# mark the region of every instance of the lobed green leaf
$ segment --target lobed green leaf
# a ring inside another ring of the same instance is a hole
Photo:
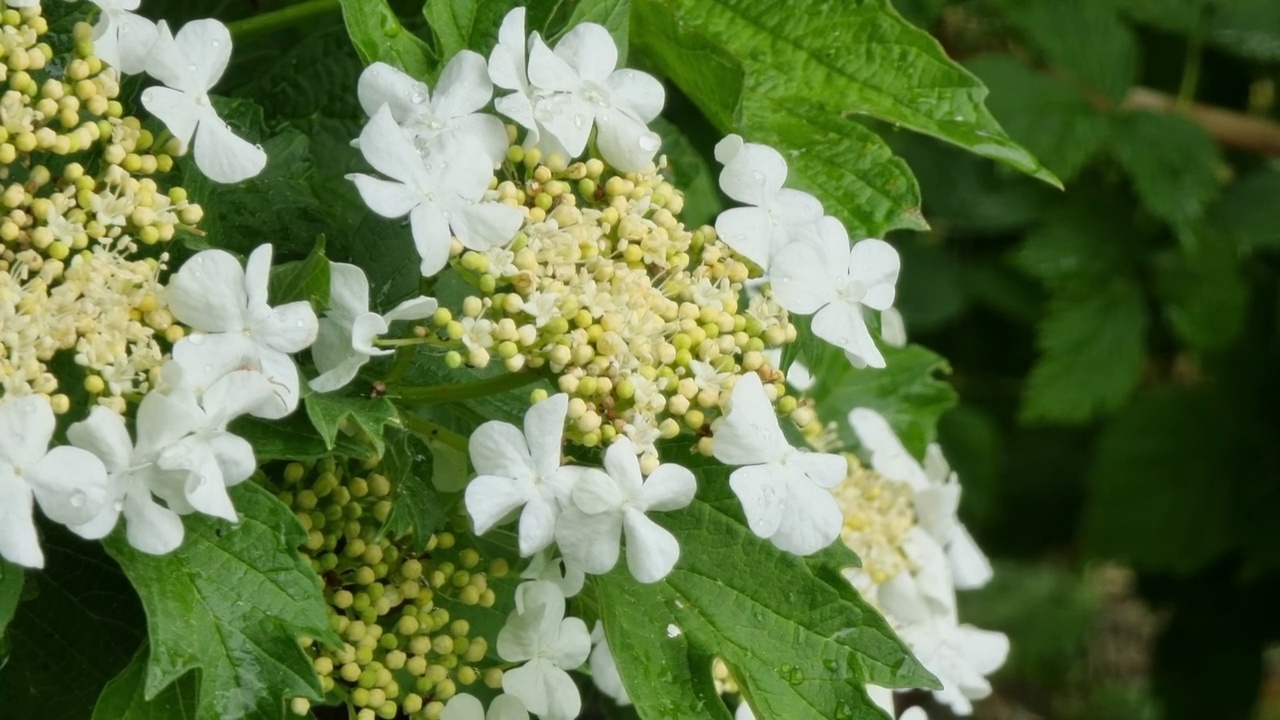
[[[93,710],[92,720],[171,720],[195,716],[198,702],[197,675],[190,673],[186,674],[151,698],[146,697],[146,681],[149,658],[148,646],[144,643],[124,670],[106,685]]]
[[[386,0],[341,0],[342,13],[350,37],[362,61],[367,65],[380,61],[391,65],[416,78],[428,78],[436,64],[426,43],[405,28]]]

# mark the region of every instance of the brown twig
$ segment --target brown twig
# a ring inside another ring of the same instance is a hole
[[[1177,99],[1172,95],[1142,87],[1134,87],[1129,90],[1120,108],[1124,110],[1151,110],[1180,113],[1203,127],[1221,144],[1228,147],[1249,152],[1280,157],[1280,123],[1265,118],[1247,115],[1240,112],[1193,102],[1183,108],[1177,108]]]

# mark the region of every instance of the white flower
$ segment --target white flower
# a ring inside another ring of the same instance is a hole
[[[484,58],[473,51],[463,50],[453,57],[441,73],[433,99],[427,85],[392,66],[382,62],[373,63],[364,70],[359,80],[358,91],[359,100],[367,115],[373,116],[383,105],[388,106],[395,120],[413,136],[420,148],[436,137],[464,134],[474,137],[481,142],[492,164],[497,165],[505,158],[508,142],[505,127],[499,118],[478,111],[488,104],[493,90]]]
[[[535,92],[529,82],[527,70],[527,49],[524,29],[526,12],[524,7],[515,7],[505,16],[499,30],[497,43],[491,52],[488,65],[489,76],[495,86],[516,92],[495,99],[494,104],[497,111],[511,118],[530,131],[526,144],[531,147],[539,144],[542,131],[533,115],[533,101]]]
[[[895,308],[891,307],[881,311],[881,338],[887,344],[894,347],[903,348],[907,343],[905,323],[900,311]]]
[[[598,689],[613,700],[620,706],[628,706],[632,704],[624,686],[605,634],[603,625],[598,620],[590,636],[594,644],[589,659],[592,679]]]
[[[51,520],[67,525],[84,523],[96,515],[107,501],[107,472],[101,461],[89,451],[69,446],[48,447],[55,429],[55,415],[47,398],[38,394],[19,397],[8,397],[0,401],[0,557],[17,564],[29,567],[43,567],[44,561],[33,517],[33,499]]]
[[[617,46],[605,28],[595,23],[582,23],[570,30],[552,51],[538,35],[533,35],[528,66],[528,78],[534,89],[533,115],[537,122],[558,140],[571,158],[580,156],[585,149],[593,125],[598,128],[597,143],[605,161],[625,172],[641,171],[650,163],[661,144],[661,138],[646,127],[661,111],[666,98],[662,85],[650,75],[633,69],[616,69],[618,54]]]
[[[392,350],[373,346],[374,339],[387,332],[391,323],[398,320],[414,320],[430,317],[439,306],[435,299],[424,297],[413,298],[401,303],[383,316],[369,311],[369,285],[364,271],[355,265],[331,262],[329,308],[318,324],[318,336],[311,350],[320,375],[309,382],[309,387],[318,392],[331,392],[347,385],[366,362],[373,356],[391,354]]]
[[[994,672],[1005,662],[1009,649],[1008,638],[1002,633],[984,630],[968,625],[957,624],[953,618],[936,617],[928,622],[897,628],[899,635],[925,667],[938,678],[944,689],[933,692],[934,699],[948,706],[958,715],[969,715],[973,713],[972,701],[987,697],[993,690],[985,676]]]
[[[585,575],[582,570],[570,567],[559,557],[553,557],[550,549],[545,549],[534,554],[528,566],[521,573],[520,577],[524,579],[549,581],[557,585],[566,598],[575,596],[581,591],[585,583]]]
[[[739,378],[732,391],[728,412],[713,432],[713,455],[725,464],[739,466],[730,477],[730,486],[741,502],[749,525],[753,532],[781,549],[800,555],[809,555],[827,546],[839,536],[843,516],[835,499],[828,490],[843,481],[847,470],[847,462],[838,455],[800,451],[788,444],[758,375],[748,372]]]
[[[231,55],[232,41],[227,27],[215,19],[189,21],[174,37],[164,20],[158,24],[156,40],[146,61],[146,72],[169,87],[150,87],[142,93],[142,104],[164,123],[180,144],[180,152],[184,152],[195,137],[195,163],[208,178],[221,183],[236,183],[257,175],[265,166],[267,158],[263,149],[235,135],[212,106],[208,92],[224,73]]]
[[[510,242],[523,222],[521,211],[495,201],[482,201],[493,175],[492,167],[481,141],[466,134],[432,140],[421,155],[408,134],[397,124],[390,108],[383,105],[360,133],[359,146],[366,160],[377,170],[393,179],[387,180],[361,174],[350,175],[366,204],[375,212],[387,218],[410,217],[413,238],[421,259],[420,271],[425,276],[435,275],[447,264],[451,246],[450,231],[465,247],[480,251]]]
[[[863,307],[885,310],[892,306],[900,264],[898,254],[889,244],[877,239],[862,240],[850,249],[848,234],[837,219],[827,216],[815,223],[811,241],[791,243],[778,253],[770,270],[771,284],[777,302],[789,311],[804,314],[813,314],[812,329],[817,336],[842,349],[856,362],[864,362],[871,367],[884,368],[884,359],[872,338],[863,315]]]
[[[503,676],[503,690],[521,700],[529,711],[545,720],[570,720],[578,715],[581,708],[581,699],[576,686],[566,671],[580,667],[587,659],[591,649],[591,640],[584,621],[573,617],[565,618],[565,597],[554,584],[547,582],[534,582],[521,585],[516,592],[516,611],[511,614],[497,638],[497,650],[500,657],[507,662],[524,662],[521,666],[506,671]]]
[[[786,161],[779,152],[765,145],[745,143],[739,135],[728,135],[715,146],[715,158],[724,165],[719,178],[720,187],[730,198],[750,206],[725,210],[717,217],[715,225],[718,234],[729,247],[766,270],[778,252],[799,236],[804,227],[822,217],[822,205],[811,194],[782,187],[787,175]]]
[[[575,482],[584,471],[603,477],[602,472],[585,468],[562,467],[560,463],[563,430],[568,408],[568,395],[560,393],[532,406],[525,415],[523,433],[511,424],[495,421],[486,422],[473,433],[469,442],[471,458],[478,475],[466,488],[465,502],[478,534],[483,534],[516,509],[524,507],[519,524],[519,541],[521,556],[529,556],[547,547],[553,539],[558,516]]]
[[[176,343],[173,350],[173,358],[182,365],[189,381],[200,391],[230,371],[247,366],[259,371],[271,381],[276,394],[251,414],[270,419],[284,417],[296,408],[300,395],[297,369],[289,354],[306,348],[314,342],[318,331],[318,320],[309,303],[300,300],[273,308],[267,304],[272,245],[262,245],[251,254],[244,269],[233,256],[222,250],[204,250],[192,257],[172,276],[168,288],[169,308],[176,318],[196,331]]]
[[[921,526],[945,548],[957,588],[963,590],[979,588],[988,583],[993,575],[992,566],[962,523],[957,518],[961,489],[956,474],[951,471],[936,442],[929,446],[924,467],[910,455],[885,419],[874,411],[866,408],[856,408],[849,415],[849,423],[862,444],[868,450],[872,468],[886,478],[907,484],[913,491],[913,504]]]
[[[528,720],[529,715],[522,702],[514,696],[506,694],[500,695],[492,700],[487,715],[480,700],[469,694],[458,694],[451,698],[440,716],[440,720]]]
[[[890,717],[895,717],[894,692],[890,689],[867,684],[866,689],[869,697],[876,705],[888,713]],[[928,720],[928,714],[920,707],[911,707],[896,716],[899,720]]]
[[[108,65],[126,74],[136,74],[144,71],[150,52],[156,41],[157,31],[155,23],[134,13],[140,5],[141,0],[92,0],[101,10],[101,14],[93,29],[92,39],[95,55]]]
[[[680,554],[679,544],[673,535],[646,516],[646,512],[676,510],[687,506],[694,498],[696,482],[692,473],[684,467],[669,463],[659,465],[647,478],[643,478],[635,446],[627,437],[619,436],[604,453],[604,465],[608,475],[596,473],[580,477],[573,488],[571,496],[573,504],[564,511],[557,526],[556,540],[569,566],[578,567],[591,574],[605,574],[616,565],[620,552],[620,536],[625,534],[628,566],[636,579],[643,583],[658,582],[672,570]]]

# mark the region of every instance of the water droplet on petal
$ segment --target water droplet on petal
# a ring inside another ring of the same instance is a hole
[[[123,511],[124,507],[124,501],[121,499],[117,499],[113,504],[113,509],[117,512]]]
[[[306,324],[304,320],[298,319],[300,320],[295,321],[295,327],[299,328],[303,328]]]
[[[194,75],[198,70],[197,65],[193,63],[188,63],[188,71]]]
[[[76,508],[81,508],[85,506],[87,502],[87,494],[81,490],[74,490],[69,497],[69,503]]]
[[[584,114],[578,113],[573,116],[573,122],[576,127],[581,128],[585,126],[586,120]]]
[[[657,151],[661,143],[659,136],[654,133],[648,133],[638,138],[638,144],[641,149],[647,152],[653,152]]]
[[[766,180],[765,175],[761,171],[757,170],[753,170],[751,173],[753,180],[757,183],[763,185]]]

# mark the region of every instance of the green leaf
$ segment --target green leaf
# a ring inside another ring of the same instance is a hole
[[[1222,162],[1218,146],[1204,129],[1190,120],[1175,114],[1151,112],[1135,112],[1122,115],[1114,122],[1112,149],[1118,161],[1129,175],[1143,204],[1153,215],[1175,226],[1186,225],[1202,217],[1219,190],[1218,170]]]
[[[389,433],[386,455],[383,460],[384,471],[391,480],[394,493],[392,509],[385,522],[385,531],[395,538],[413,536],[413,548],[418,552],[425,551],[431,536],[446,520],[451,506],[436,489],[432,479],[435,471],[433,452],[419,439],[407,432]]]
[[[681,129],[660,116],[648,126],[662,137],[662,154],[668,158],[668,166],[663,172],[665,177],[683,192],[686,200],[681,219],[687,227],[695,228],[711,223],[723,208],[723,203],[719,192],[717,171],[713,170],[707,159],[699,151],[693,141],[683,133]]]
[[[631,0],[579,0],[566,26],[567,30],[581,23],[588,22],[599,24],[607,29],[619,48],[618,67],[625,66],[628,53],[631,10]]]
[[[336,445],[339,434],[345,428],[362,431],[373,444],[376,454],[383,454],[385,447],[383,436],[385,425],[400,426],[398,410],[388,399],[326,394],[313,392],[304,397],[306,412],[328,448],[332,450]]]
[[[825,422],[835,422],[847,445],[857,445],[857,440],[847,422],[847,413],[855,407],[866,407],[875,410],[885,417],[909,451],[919,457],[934,438],[939,417],[957,402],[956,391],[938,377],[950,372],[949,365],[938,355],[918,345],[909,345],[904,348],[880,347],[887,363],[885,369],[853,368],[840,353],[829,364],[811,368],[819,382],[810,393],[816,398],[819,416]]]
[[[757,133],[751,108],[738,106],[739,97],[763,97],[776,104],[809,103],[821,108],[826,118],[863,114],[941,138],[1055,184],[1057,180],[1023,148],[1010,140],[982,103],[987,91],[975,77],[949,60],[936,40],[903,20],[885,0],[837,3],[809,0],[789,3],[784,13],[770,0],[638,0],[633,20],[638,24],[634,39],[723,132],[740,127]],[[732,84],[734,60],[741,66],[742,84]],[[704,36],[690,42],[688,33]],[[706,52],[718,45],[722,52]]]
[[[370,302],[372,307],[388,307],[416,293],[422,278],[410,231],[403,223],[385,219],[367,212],[356,231],[344,237],[336,237],[331,241],[333,257],[359,266],[366,273],[370,286]]]
[[[308,301],[316,311],[320,311],[328,307],[330,292],[330,264],[324,253],[325,237],[320,236],[310,252],[304,260],[275,264],[272,269],[269,282],[269,295],[272,306],[297,301]]]
[[[24,570],[20,567],[0,558],[0,648],[2,648],[6,629],[15,614],[21,595],[24,582]]]
[[[476,23],[476,17],[481,8],[480,0],[428,0],[423,7],[424,16],[430,26],[443,64],[462,50],[472,48],[472,37]]]
[[[361,458],[371,454],[371,448],[360,444],[344,435],[339,435],[332,449],[319,434],[311,420],[302,413],[295,413],[283,419],[267,421],[247,416],[236,419],[228,429],[249,442],[259,463],[269,460],[314,460],[336,454]]]
[[[1011,136],[1022,142],[1049,168],[1066,183],[1076,176],[1104,144],[1109,134],[1109,120],[1095,108],[1081,90],[1060,77],[1036,72],[1014,58],[1006,55],[990,55],[968,62],[967,67],[981,78],[992,91],[987,104]]]
[[[1202,393],[1168,392],[1142,398],[1114,419],[1102,435],[1089,477],[1089,488],[1083,522],[1085,546],[1093,557],[1117,558],[1143,571],[1189,573],[1207,565],[1228,547],[1231,537],[1230,494],[1223,489],[1223,470],[1231,467],[1232,413]]]
[[[1037,342],[1041,355],[1028,376],[1020,414],[1023,420],[1073,424],[1086,422],[1097,415],[1116,410],[1126,402],[1139,383],[1145,358],[1148,313],[1142,290],[1132,281],[1120,279],[1107,286],[1061,293],[1051,301],[1047,314],[1039,325]]]
[[[428,78],[436,65],[425,42],[407,30],[385,0],[341,0],[343,17],[350,37],[362,61],[367,65],[376,62],[385,62],[416,78],[423,79]]]
[[[1190,347],[1208,351],[1223,350],[1237,338],[1242,330],[1249,289],[1241,272],[1239,248],[1230,236],[1201,229],[1183,232],[1183,241],[1177,251],[1156,257],[1157,287],[1166,303],[1165,313],[1177,336]]]
[[[620,4],[620,0],[560,0],[526,3],[516,0],[427,0],[422,11],[432,30],[442,62],[446,62],[460,50],[469,49],[486,56],[497,43],[497,32],[508,11],[526,4],[526,33],[539,32],[551,45],[559,34],[552,25],[564,24],[566,5],[572,6],[575,14],[584,6],[595,18],[595,22],[612,17],[615,23],[624,21],[608,8],[612,5]],[[620,39],[621,51],[625,57],[625,43]]]
[[[1090,90],[1100,92],[1113,104],[1119,105],[1136,78],[1138,47],[1132,33],[1118,16],[1115,0],[1079,0],[1075,2],[1022,2],[1011,0],[1007,4],[1009,18],[1026,32],[1033,44],[1043,52],[1050,65],[1065,71]]]
[[[258,485],[248,481],[230,491],[241,519],[240,525],[228,526],[223,520],[193,515],[185,519],[187,538],[181,548],[166,556],[149,556],[134,549],[117,532],[105,545],[126,572],[146,607],[151,650],[144,695],[152,697],[193,669],[199,671],[199,701],[196,717],[202,720],[235,720],[241,718],[286,719],[288,698],[303,697],[318,701],[322,698],[319,679],[298,642],[303,635],[326,642],[338,642],[327,623],[325,604],[315,574],[297,551],[306,534],[290,509]]]
[[[1213,229],[1231,238],[1243,248],[1275,250],[1280,249],[1280,203],[1276,202],[1280,195],[1280,170],[1270,167],[1263,167],[1247,175],[1226,189],[1210,213],[1209,224]]]
[[[1054,291],[1067,291],[1083,287],[1092,288],[1105,285],[1114,278],[1129,273],[1136,259],[1134,249],[1136,232],[1130,224],[1122,220],[1128,208],[1096,192],[1081,192],[1069,196],[1067,200],[1045,214],[1040,225],[1027,235],[1023,243],[1012,256],[1015,265],[1028,274],[1038,279]]]
[[[875,610],[863,600],[841,574],[841,568],[857,564],[857,558],[840,543],[808,559],[786,554],[752,534],[743,522],[736,499],[727,491],[727,468],[707,468],[701,480],[704,495],[684,511],[662,514],[654,519],[681,539],[682,557],[673,572],[658,584],[640,585],[623,566],[597,580],[606,631],[625,684],[643,719],[727,717],[727,713],[716,714],[706,680],[710,657],[719,656],[727,663],[761,720],[885,718],[884,714],[865,696],[864,681],[892,687],[937,686]],[[654,647],[654,637],[673,648]]]
[[[1138,20],[1172,32],[1189,34],[1199,27],[1207,43],[1226,53],[1261,62],[1274,62],[1280,58],[1280,6],[1270,0],[1231,0],[1227,2],[1216,0],[1122,0],[1121,4],[1127,13]]]
[[[101,689],[127,664],[144,637],[145,615],[127,579],[98,542],[84,541],[61,526],[41,522],[42,546],[46,559],[45,568],[26,577],[22,599],[7,630],[8,650],[0,654],[0,714],[7,718],[39,718],[43,720],[82,720],[89,717]]]
[[[107,684],[99,698],[93,712],[92,720],[169,720],[192,717],[196,714],[197,702],[197,689],[196,674],[186,674],[149,700],[146,696],[145,685],[149,655],[148,647],[144,643],[127,667]]]

